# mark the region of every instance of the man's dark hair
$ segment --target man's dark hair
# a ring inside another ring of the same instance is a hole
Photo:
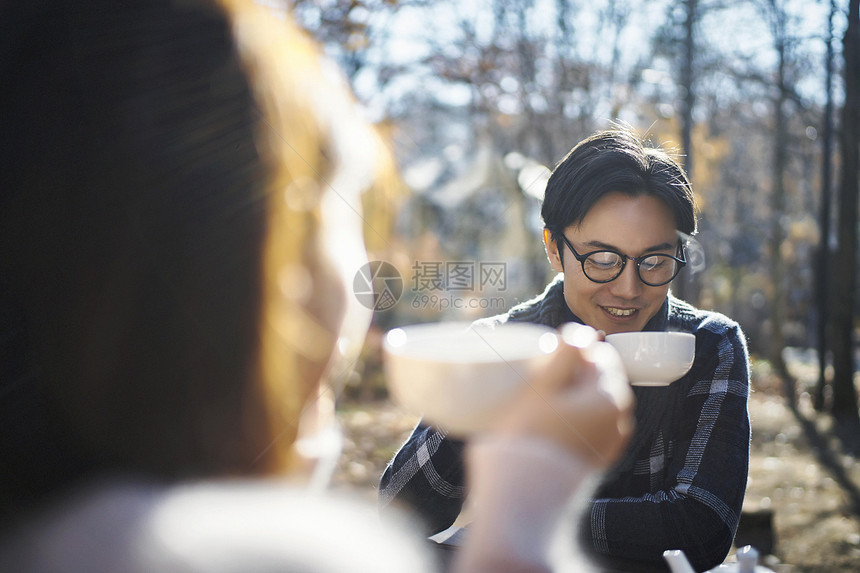
[[[682,167],[662,149],[650,147],[629,129],[619,127],[597,133],[577,144],[556,166],[547,184],[541,213],[545,226],[556,240],[569,225],[581,223],[593,205],[609,192],[621,192],[632,196],[649,195],[662,200],[674,214],[677,229],[689,235],[696,231],[696,206],[690,183]]]

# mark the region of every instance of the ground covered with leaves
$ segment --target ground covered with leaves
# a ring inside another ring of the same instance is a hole
[[[749,480],[739,541],[770,549],[771,554],[762,562],[779,573],[857,573],[860,568],[860,429],[834,421],[830,416],[817,414],[812,407],[809,393],[812,375],[800,365],[793,369],[796,400],[786,400],[786,385],[768,369],[766,363],[755,364],[750,410],[753,433]],[[417,419],[400,411],[391,401],[377,399],[370,401],[346,401],[340,405],[339,416],[345,435],[344,451],[333,479],[333,487],[340,490],[347,489],[371,502],[376,498],[376,487],[385,464],[408,435]]]

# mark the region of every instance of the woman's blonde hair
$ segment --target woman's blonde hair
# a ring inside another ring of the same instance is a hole
[[[325,283],[331,280],[320,267],[323,197],[332,194],[337,201],[346,203],[351,217],[361,219],[361,191],[374,184],[378,190],[392,186],[394,166],[382,142],[361,118],[339,73],[318,55],[317,46],[288,19],[273,21],[272,14],[245,0],[221,0],[233,22],[242,60],[248,71],[261,113],[257,134],[271,169],[268,235],[264,260],[264,313],[261,324],[260,365],[270,425],[269,434],[278,436],[268,463],[277,468],[290,465],[293,452],[290,447],[296,438],[298,412],[314,397],[318,377],[305,374],[307,364],[319,366],[327,361],[338,336],[321,322],[309,298],[314,295],[325,304],[335,306],[338,290]]]

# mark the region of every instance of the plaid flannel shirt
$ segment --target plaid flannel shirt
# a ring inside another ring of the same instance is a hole
[[[637,430],[651,428],[649,434],[633,438],[624,459],[632,460],[623,470],[608,471],[580,526],[582,546],[601,562],[620,567],[665,567],[661,554],[668,549],[682,549],[697,570],[706,570],[722,562],[730,549],[739,520],[748,474],[750,431],[747,403],[749,388],[749,366],[745,339],[739,326],[721,314],[699,310],[669,295],[662,309],[645,330],[681,330],[696,335],[696,354],[693,366],[683,378],[666,388],[635,388]],[[379,508],[384,516],[390,505],[405,506],[423,518],[428,536],[449,527],[460,513],[466,492],[462,442],[445,436],[445,430],[420,423],[384,471],[379,488]],[[557,277],[539,297],[512,309],[509,313],[483,321],[493,323],[528,320],[556,327],[573,317],[563,300],[563,282]]]

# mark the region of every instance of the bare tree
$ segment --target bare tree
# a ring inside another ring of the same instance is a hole
[[[833,349],[834,369],[833,392],[833,413],[841,417],[858,419],[857,393],[854,384],[854,317],[857,262],[857,254],[858,184],[858,172],[860,168],[860,0],[849,0],[848,23],[843,42],[845,97],[841,118],[841,177],[839,191],[838,232],[839,245],[837,259],[842,263],[834,270],[835,292],[834,334]]]
[[[833,21],[836,10],[835,0],[830,0],[830,12],[828,18],[828,28],[825,38],[826,45],[825,66],[825,87],[826,99],[823,122],[821,172],[820,241],[819,246],[816,291],[817,327],[817,338],[819,374],[813,401],[816,410],[823,410],[825,406],[826,371],[828,348],[829,297],[828,288],[830,283],[828,279],[830,251],[831,196],[833,123]]]
[[[381,27],[372,25],[372,21],[407,7],[422,7],[428,4],[428,0],[335,0],[321,4],[318,0],[287,0],[287,8],[295,17],[297,22],[316,38],[337,61],[350,81],[354,81],[357,76],[368,64],[368,59],[374,48],[379,48],[384,41],[385,30]]]
[[[682,143],[684,155],[684,165],[689,177],[692,177],[693,167],[692,147],[693,109],[695,104],[694,75],[694,58],[696,54],[696,47],[695,28],[697,20],[698,0],[683,0],[685,12],[683,48],[683,60],[680,81],[683,96],[682,127]]]
[[[689,178],[693,180],[693,152],[692,137],[694,120],[693,111],[696,101],[695,92],[694,59],[696,55],[696,26],[698,18],[698,0],[684,0],[684,29],[680,85],[682,92],[681,134],[684,162],[684,166]],[[697,302],[696,290],[693,277],[688,278],[677,282],[678,295],[683,299]]]
[[[787,369],[782,356],[784,345],[784,322],[786,309],[785,288],[785,264],[781,248],[785,238],[784,221],[786,206],[785,174],[787,161],[787,131],[786,110],[788,90],[786,72],[787,44],[786,15],[777,0],[769,0],[771,31],[777,56],[777,65],[775,81],[775,95],[773,103],[773,148],[771,206],[772,212],[769,255],[771,267],[772,297],[773,303],[771,317],[772,326],[770,359],[778,372],[788,380]],[[793,391],[788,394],[789,399],[793,399]]]

